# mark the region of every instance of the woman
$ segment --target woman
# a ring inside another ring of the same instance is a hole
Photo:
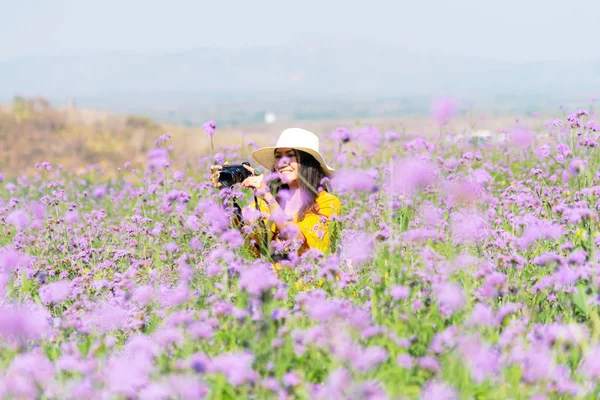
[[[341,215],[341,205],[339,199],[322,187],[324,179],[331,177],[335,170],[328,165],[319,151],[319,138],[311,132],[297,128],[291,128],[283,131],[274,147],[267,147],[256,150],[252,155],[256,161],[271,171],[276,172],[278,177],[268,185],[263,174],[258,170],[246,167],[253,175],[242,181],[241,186],[253,190],[257,201],[243,211],[244,219],[253,223],[259,218],[250,211],[254,208],[269,216],[266,222],[269,226],[266,231],[279,242],[288,240],[299,244],[296,251],[299,255],[311,248],[326,252],[331,248],[332,220],[333,215]],[[221,166],[215,166],[211,179],[218,188],[218,172]],[[261,241],[270,243],[268,238]],[[288,246],[288,250],[295,250]],[[257,239],[256,234],[252,238]]]

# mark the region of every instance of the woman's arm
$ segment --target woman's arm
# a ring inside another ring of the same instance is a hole
[[[298,224],[288,220],[283,210],[273,195],[267,190],[262,196],[269,208],[271,219],[275,224],[279,232],[288,235],[294,235],[289,239],[300,240],[305,242],[305,238]]]
[[[269,208],[270,220],[274,222],[278,232],[286,236],[287,239],[301,240],[305,243],[305,238],[297,224],[288,220],[286,215],[274,196],[271,194],[262,174],[254,175],[254,169],[245,165],[246,169],[253,173],[253,175],[246,178],[241,184],[242,187],[251,188],[257,197],[265,200]]]

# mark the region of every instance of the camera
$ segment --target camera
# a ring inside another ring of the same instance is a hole
[[[253,174],[243,166],[245,165],[250,166],[249,162],[244,162],[241,164],[237,164],[225,166],[223,168],[220,172],[218,181],[222,184],[222,187],[230,187],[245,180],[245,179]]]

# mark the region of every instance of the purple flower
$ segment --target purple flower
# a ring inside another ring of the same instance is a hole
[[[392,142],[397,140],[401,137],[399,133],[395,131],[386,131],[384,135],[386,140]]]
[[[414,360],[410,355],[406,354],[402,354],[398,356],[397,360],[397,364],[402,367],[405,368],[409,369],[413,367],[414,365]]]
[[[209,391],[208,387],[203,384],[197,377],[186,375],[180,375],[172,374],[167,376],[167,380],[172,394],[171,397],[172,397],[184,400],[189,400],[202,399],[206,397]]]
[[[212,373],[213,372],[223,373],[231,385],[238,386],[242,384],[255,382],[259,375],[252,369],[252,365],[254,358],[251,353],[235,352],[237,353],[227,353],[218,355],[213,358],[211,366]]]
[[[107,186],[105,185],[99,185],[94,188],[92,193],[94,198],[98,199],[102,198],[106,196]]]
[[[294,387],[299,385],[301,381],[300,380],[295,372],[292,371],[285,373],[282,379],[283,383],[286,387]]]
[[[581,127],[581,122],[579,118],[580,115],[578,114],[569,114],[567,117],[567,119],[570,123],[570,127],[572,128],[576,128]]]
[[[574,158],[570,163],[568,169],[569,172],[574,175],[579,175],[585,168],[585,162],[578,158]]]
[[[147,158],[148,164],[151,168],[158,169],[166,167],[169,165],[168,153],[166,149],[160,148],[154,148],[149,150],[147,154]]]
[[[370,379],[372,380],[366,380],[359,383],[354,387],[349,395],[349,398],[354,399],[384,400],[388,400],[388,396],[383,387],[381,383],[376,380]]]
[[[350,130],[344,127],[337,127],[330,135],[331,139],[339,141],[342,143],[346,143],[350,141],[352,136]]]
[[[164,142],[165,144],[171,137],[170,133],[165,133],[167,134],[160,135],[155,141],[155,143],[157,146]]]
[[[77,211],[73,210],[74,211],[67,211],[65,214],[64,219],[67,224],[71,225],[76,224],[80,221],[79,214]]]
[[[214,328],[209,324],[205,322],[194,322],[189,326],[188,331],[192,338],[196,339],[207,339],[212,337],[214,333]]]
[[[252,296],[258,297],[263,293],[278,285],[279,281],[270,268],[263,265],[258,265],[242,270],[240,275],[239,286],[241,290],[245,290]]]
[[[164,287],[160,288],[158,297],[160,302],[163,307],[174,307],[182,304],[188,300],[190,293],[188,288],[185,282],[180,282],[176,287],[170,288]]]
[[[401,194],[406,196],[415,193],[415,191],[419,189],[435,182],[436,172],[428,162],[424,160],[420,160],[416,158],[408,158],[395,163],[391,171],[391,189],[392,193]]]
[[[418,359],[418,366],[421,368],[429,370],[435,373],[439,372],[440,366],[439,362],[435,357],[429,356],[425,356]]]
[[[490,234],[489,224],[484,217],[474,213],[465,213],[455,212],[451,214],[452,232],[454,239],[457,243],[480,243],[487,238]]]
[[[404,143],[404,149],[407,151],[411,151],[415,152],[422,151],[432,152],[435,150],[435,146],[431,143],[424,139],[419,137],[413,140]]]
[[[144,285],[137,288],[133,291],[132,301],[139,304],[143,306],[147,304],[151,301],[154,296],[154,288],[148,285]]]
[[[451,204],[464,203],[468,203],[476,200],[479,194],[482,190],[481,186],[475,183],[467,182],[444,182],[443,189],[448,198],[448,200]]]
[[[225,157],[223,153],[216,153],[214,157],[214,161],[216,165],[223,165],[225,161]]]
[[[375,242],[372,236],[363,232],[357,231],[348,231],[342,243],[342,251],[343,259],[347,260],[351,260],[354,265],[358,265],[368,260],[373,256],[375,249]]]
[[[53,364],[42,352],[40,347],[25,353],[19,354],[13,359],[7,372],[5,382],[9,383],[8,387],[14,396],[8,396],[12,398],[38,398],[43,397],[40,389],[53,385],[56,372]]]
[[[102,303],[97,305],[95,309],[90,312],[86,317],[87,321],[86,322],[88,327],[96,330],[100,332],[108,332],[112,330],[127,327],[129,316],[128,311],[123,308],[105,303]]]
[[[377,346],[368,347],[362,351],[359,351],[354,355],[352,364],[360,371],[366,372],[370,370],[376,366],[386,361],[388,357],[388,353],[383,347]]]
[[[28,268],[32,265],[35,260],[35,258],[27,255],[10,247],[0,247],[0,272],[10,272],[17,268]]]
[[[299,295],[297,298],[298,303],[303,305],[306,311],[307,316],[310,318],[320,322],[324,322],[329,320],[336,316],[340,312],[338,305],[326,299],[323,292],[319,290],[303,295]]]
[[[73,288],[73,283],[70,281],[59,281],[57,282],[53,282],[43,286],[40,288],[39,293],[40,298],[45,304],[52,303],[57,304],[62,302],[68,298],[72,292]]]
[[[190,239],[189,246],[194,250],[199,250],[202,245],[201,241],[197,237],[193,237],[195,238]]]
[[[393,285],[390,289],[390,294],[394,300],[399,300],[408,298],[410,294],[410,290],[407,286],[397,285]]]
[[[184,173],[180,171],[175,171],[173,175],[174,180],[179,182],[183,181],[184,177]]]
[[[371,171],[357,170],[341,169],[343,170],[338,170],[332,180],[332,184],[339,193],[343,195],[347,193],[358,192],[371,192],[375,191],[376,187],[377,171]]]
[[[519,310],[520,306],[519,304],[512,303],[508,303],[500,307],[500,308],[497,313],[497,323],[501,323],[507,316]]]
[[[557,146],[557,150],[562,156],[566,158],[570,157],[573,153],[572,152],[566,144],[560,144],[558,145]]]
[[[203,374],[207,372],[207,371],[210,366],[211,361],[209,357],[204,354],[200,353],[196,353],[191,357],[190,362],[190,366],[195,372],[199,374]]]
[[[531,383],[541,382],[551,378],[556,368],[556,364],[551,352],[540,344],[536,344],[533,348],[523,354],[523,351],[518,348],[514,350],[515,354],[518,350],[520,354],[515,356],[521,358],[521,364],[523,371],[523,381]]]
[[[474,326],[496,326],[496,320],[493,311],[491,307],[485,304],[481,303],[477,303],[474,307],[470,316],[467,322],[467,325]]]
[[[480,185],[486,185],[491,183],[495,180],[494,179],[485,168],[480,168],[472,171],[471,176],[474,182]]]
[[[533,136],[531,132],[526,128],[522,126],[516,126],[513,130],[511,137],[511,144],[518,148],[523,148],[528,147],[532,144],[533,140]]]
[[[57,369],[64,371],[86,373],[86,367],[84,362],[76,357],[77,356],[66,354],[61,355],[56,361],[56,365]]]
[[[446,316],[450,316],[455,312],[462,308],[465,302],[465,295],[463,289],[459,285],[452,283],[441,283],[443,284],[438,284],[433,287],[435,297],[437,298],[440,308],[441,313]]]
[[[23,230],[29,226],[30,222],[30,216],[26,211],[22,210],[14,210],[7,218],[7,222],[12,225],[18,230]]]
[[[464,362],[467,364],[475,381],[480,383],[490,376],[496,373],[500,370],[500,353],[497,351],[482,343],[475,336],[468,336],[460,339],[459,350],[463,357]]]
[[[193,231],[197,231],[200,229],[199,218],[194,215],[190,215],[186,220],[185,224],[187,228]],[[199,240],[198,238],[194,238],[194,239]]]
[[[160,327],[153,335],[153,340],[162,348],[173,346],[181,346],[185,339],[180,329],[172,327]]]
[[[589,379],[594,380],[600,380],[600,345],[594,345],[588,349],[579,368],[579,372],[584,376]]]
[[[211,121],[208,121],[203,124],[203,128],[206,134],[210,136],[213,136],[216,130],[216,125],[215,121],[209,120]]]
[[[150,382],[150,377],[153,367],[152,357],[144,353],[118,354],[111,357],[108,362],[104,370],[104,378],[108,390],[113,396],[118,395],[134,398],[138,395],[138,391]]]
[[[46,213],[46,205],[42,204],[41,202],[35,201],[31,201],[29,204],[29,210],[33,216],[35,218],[40,220],[45,218]]]
[[[600,145],[597,144],[599,143],[594,140],[588,137],[584,137],[582,142],[580,142],[584,147],[595,148],[596,148]]]
[[[344,369],[340,368],[332,371],[329,375],[326,381],[316,392],[316,398],[322,400],[329,399],[344,398],[346,397],[345,393],[349,386],[350,382],[350,376],[348,372]]]
[[[0,337],[2,340],[17,339],[40,339],[50,333],[50,327],[49,323],[50,315],[46,309],[36,305],[31,307],[16,306],[0,305]]]
[[[244,243],[244,239],[240,232],[235,229],[231,229],[226,231],[221,235],[221,240],[222,242],[227,244],[232,248],[239,248]]]
[[[441,126],[447,125],[451,118],[456,112],[457,107],[456,103],[452,98],[448,97],[442,97],[435,100],[432,105],[432,115],[440,127]]]
[[[500,289],[505,286],[507,277],[503,274],[497,271],[493,271],[487,275],[481,289],[477,291],[478,296],[485,298],[492,298],[497,296]]]
[[[519,240],[518,245],[521,250],[527,249],[532,243],[540,239],[553,240],[560,238],[563,234],[563,229],[559,225],[551,224],[541,225],[543,224],[534,224],[528,227],[527,227],[523,235]]]
[[[198,203],[197,208],[203,220],[203,228],[207,228],[212,233],[219,233],[228,228],[230,220],[227,214],[219,204],[211,200],[206,200]]]
[[[366,127],[358,129],[355,133],[358,143],[358,148],[364,151],[366,151],[369,156],[374,154],[380,148],[382,141],[382,135],[379,130],[374,127],[370,126],[366,126]]]
[[[551,152],[551,151],[550,147],[546,144],[540,147],[540,152],[544,158],[550,156]]]
[[[453,400],[458,399],[458,395],[455,389],[445,383],[441,382],[429,382],[424,386],[421,396],[421,400]]]
[[[169,253],[173,253],[177,251],[178,251],[178,247],[176,243],[172,242],[169,242],[165,247],[166,251]]]
[[[148,400],[165,399],[172,398],[172,393],[170,389],[166,384],[156,382],[152,382],[144,388],[139,392],[139,396],[140,400]]]

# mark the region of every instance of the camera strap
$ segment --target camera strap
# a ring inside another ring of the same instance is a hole
[[[260,244],[255,242],[255,245],[260,254],[269,258],[271,257],[269,250],[269,243],[268,232],[264,220],[261,218],[259,218],[259,224],[261,232],[259,234],[259,240]],[[254,195],[253,193],[254,199],[255,209],[260,213],[260,208],[258,204],[258,199],[255,192]]]
[[[264,257],[269,260],[276,262],[288,258],[270,252],[269,234],[264,220],[260,218],[258,223],[260,232],[257,232],[257,241],[253,244],[260,256]],[[233,197],[234,214],[238,222],[237,226],[240,227],[244,224],[240,205]],[[261,212],[258,203],[258,199],[254,193],[255,209],[259,212]]]

